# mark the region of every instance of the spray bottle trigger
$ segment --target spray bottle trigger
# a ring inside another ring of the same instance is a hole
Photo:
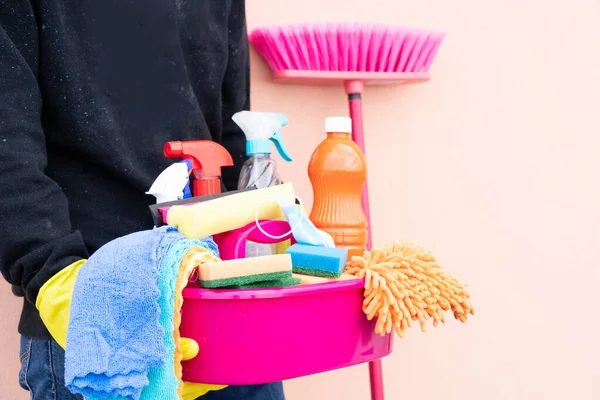
[[[292,159],[288,151],[283,142],[283,139],[280,130],[277,130],[270,139],[274,143],[276,148],[281,156],[285,161],[291,162],[293,160]]]

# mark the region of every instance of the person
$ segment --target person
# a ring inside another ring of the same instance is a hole
[[[223,145],[232,155],[235,165],[223,171],[224,189],[235,189],[241,166],[245,160],[245,137],[230,118],[235,112],[249,108],[249,58],[244,0],[0,0],[0,237],[0,268],[15,294],[24,298],[18,330],[22,334],[20,384],[36,400],[54,399],[63,400],[82,399],[64,387],[64,351],[50,335],[35,306],[40,288],[53,276],[70,264],[88,257],[107,242],[136,231],[153,228],[148,206],[155,200],[145,193],[159,173],[174,161],[165,158],[162,152],[165,143],[174,140],[213,140]],[[276,400],[284,398],[282,383],[236,387],[210,392],[201,399]]]

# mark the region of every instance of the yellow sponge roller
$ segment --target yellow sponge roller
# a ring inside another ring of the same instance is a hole
[[[295,201],[295,193],[292,183],[286,183],[281,185],[238,193],[207,201],[187,206],[183,205],[174,206],[169,209],[167,216],[168,225],[176,226],[181,233],[187,237],[197,239],[241,228],[255,220],[256,210],[259,206],[258,220],[276,220],[285,218],[276,199]]]

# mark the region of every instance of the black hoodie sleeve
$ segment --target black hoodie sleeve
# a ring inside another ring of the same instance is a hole
[[[231,118],[236,112],[250,109],[250,76],[249,47],[246,24],[245,0],[232,0],[229,18],[229,54],[227,68],[222,88],[223,112],[223,131],[222,144],[230,153],[234,161],[234,168],[223,168],[223,183],[228,190],[236,190],[242,165],[247,159],[245,152],[246,140],[244,134]]]
[[[28,0],[0,0],[0,266],[2,274],[7,281],[24,292],[28,301],[34,303],[41,286],[58,271],[75,261],[88,256],[82,236],[71,228],[67,199],[58,184],[44,174],[47,162],[44,132],[41,125],[42,100],[37,80],[39,66],[38,29],[32,6]]]

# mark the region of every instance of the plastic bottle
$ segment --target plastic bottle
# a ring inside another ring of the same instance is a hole
[[[150,188],[146,193],[155,196],[158,205],[159,203],[179,200],[191,197],[191,193],[189,185],[189,174],[192,168],[192,162],[188,160],[184,160],[169,166],[157,177]]]
[[[292,160],[283,142],[280,129],[288,123],[287,117],[280,113],[273,113],[242,111],[233,115],[232,119],[243,131],[246,137],[246,153],[250,158],[243,164],[238,185],[239,190],[254,186],[259,189],[281,184],[282,180],[279,175],[276,161],[271,158],[271,142],[273,142],[281,157],[288,162]],[[246,257],[270,255],[278,253],[276,245],[260,244],[247,241]]]
[[[358,146],[351,138],[351,119],[347,117],[329,117],[324,120],[327,138],[319,144],[313,153],[309,162],[308,171],[314,194],[314,200],[310,218],[316,227],[328,233],[332,236],[337,247],[348,248],[348,258],[354,255],[362,255],[366,249],[367,231],[366,232],[367,221],[361,205],[361,195],[367,174],[367,167],[364,154]]]

